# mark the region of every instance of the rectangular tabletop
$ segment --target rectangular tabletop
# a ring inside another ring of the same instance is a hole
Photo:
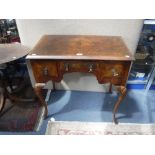
[[[130,61],[134,59],[132,55],[123,41],[121,37],[117,36],[105,36],[85,35],[44,35],[39,41],[33,49],[32,49],[27,57],[29,59],[63,59],[90,60],[123,60]]]

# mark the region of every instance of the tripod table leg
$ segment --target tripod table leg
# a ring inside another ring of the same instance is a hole
[[[6,98],[4,94],[2,92],[0,100],[0,115],[3,110],[6,102]]]

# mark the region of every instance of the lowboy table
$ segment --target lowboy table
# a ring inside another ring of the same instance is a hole
[[[47,105],[45,101],[41,92],[42,89],[49,80],[53,80],[53,84],[61,81],[65,73],[78,72],[91,73],[95,75],[97,79],[100,84],[110,83],[109,92],[111,92],[112,86],[113,84],[121,94],[118,99],[115,105],[113,111],[113,120],[116,124],[117,122],[115,115],[116,111],[117,113],[118,108],[126,93],[126,84],[128,77],[129,72],[132,62],[134,59],[120,36],[105,36],[83,35],[44,35],[33,49],[29,53],[29,54],[26,58],[31,79],[35,81],[34,91],[35,89],[36,94],[39,99],[41,104],[45,107],[45,115],[48,116],[48,110]]]

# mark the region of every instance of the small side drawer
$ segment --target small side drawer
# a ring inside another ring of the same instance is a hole
[[[31,60],[30,62],[32,67],[33,73],[36,81],[39,82],[45,82],[52,79],[53,78],[59,77],[58,76],[57,65],[56,61],[44,60]]]
[[[130,68],[131,62],[127,61],[103,61],[99,63],[97,70],[99,77],[100,81],[104,83],[113,81],[113,84],[120,85],[125,85],[126,81],[128,77],[129,70]]]
[[[124,73],[124,68],[123,63],[119,62],[108,62],[104,61],[100,63],[99,64],[98,71],[100,72],[101,76],[106,77],[111,77],[113,76],[118,77],[122,77]]]

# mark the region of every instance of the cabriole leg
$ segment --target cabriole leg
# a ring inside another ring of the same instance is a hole
[[[117,86],[116,88],[121,94],[118,99],[118,100],[115,105],[113,111],[113,120],[115,124],[118,124],[118,122],[115,116],[116,113],[118,109],[120,104],[124,98],[126,94],[127,91],[125,87],[123,86]]]
[[[53,82],[53,91],[57,90],[56,89],[55,86],[55,82]]]
[[[45,119],[47,117],[48,113],[47,103],[45,101],[42,94],[42,90],[45,85],[46,84],[41,83],[37,83],[36,85],[35,83],[34,91],[35,89],[35,93],[38,98],[40,102],[45,108]]]
[[[112,93],[112,83],[110,83],[109,88],[109,93]]]

